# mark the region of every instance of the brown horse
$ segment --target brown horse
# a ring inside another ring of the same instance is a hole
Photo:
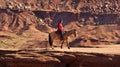
[[[74,34],[75,38],[77,35],[77,31],[74,29],[73,29],[69,31],[65,31],[64,35],[63,36],[63,40],[60,40],[60,36],[60,34],[55,31],[56,32],[53,32],[49,33],[49,43],[52,49],[53,49],[53,44],[54,40],[59,40],[61,41],[62,45],[61,43],[61,50],[62,48],[63,44],[66,40],[66,42],[69,50],[70,48],[68,38],[70,35]]]

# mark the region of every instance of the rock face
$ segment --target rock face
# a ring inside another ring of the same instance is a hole
[[[120,40],[120,34],[119,29],[120,31],[119,22],[120,18],[119,11],[119,0],[111,0],[101,1],[91,0],[93,1],[86,0],[82,1],[82,0],[79,1],[73,0],[64,1],[60,0],[52,0],[54,1],[48,0],[43,0],[45,1],[39,0],[32,0],[34,1],[28,0],[1,0],[0,7],[0,31],[3,31],[12,32],[16,34],[21,35],[25,33],[26,31],[30,30],[30,34],[33,31],[38,31],[42,32],[47,35],[48,33],[53,31],[57,26],[58,21],[62,19],[64,22],[63,24],[65,28],[65,30],[69,30],[72,28],[78,29],[77,30],[79,35],[76,40],[70,43],[73,47],[75,43],[79,45],[75,45],[75,46],[79,46],[95,44],[119,44]],[[38,34],[41,36],[42,36],[42,34]],[[28,35],[30,35],[29,34],[25,34]],[[34,36],[36,35],[31,35]],[[47,36],[46,37],[47,39]]]
[[[0,27],[1,30],[5,30],[9,28],[13,30],[11,31],[14,31],[14,29],[13,27],[17,28],[18,26],[18,29],[22,29],[22,30],[27,27],[29,27],[29,24],[35,25],[38,29],[37,25],[38,26],[40,25],[39,21],[40,22],[44,24],[45,23],[40,20],[46,21],[44,22],[50,25],[51,25],[52,21],[54,24],[52,24],[53,27],[56,26],[56,22],[58,22],[58,20],[63,19],[65,22],[65,24],[70,22],[72,21],[76,21],[80,22],[80,24],[86,25],[90,24],[90,25],[112,24],[116,23],[119,24],[119,19],[120,21],[119,14],[119,0],[114,1],[114,0],[99,1],[99,2],[95,0],[90,1],[86,0],[82,1],[70,0],[67,1],[57,0],[50,1],[52,0],[43,0],[45,1],[37,0],[32,1],[30,0],[11,0],[1,0],[0,7],[0,14],[1,18]],[[68,17],[69,17],[68,20],[66,20],[64,19]]]
[[[82,12],[87,13],[85,12],[89,13],[100,14],[98,13],[103,14],[107,14],[105,13],[109,14],[114,13],[112,14],[116,13],[119,13],[119,9],[120,1],[118,0],[111,0],[101,1],[91,0],[93,1],[85,0],[79,0],[81,1],[71,0],[66,1],[58,0],[52,0],[54,1],[48,0],[33,0],[35,1],[27,0],[16,0],[18,1],[14,0],[1,0],[0,6],[1,4],[0,8],[3,9],[19,10],[21,11],[30,10],[36,10],[51,11],[55,11],[64,12],[62,11],[69,12]]]
[[[120,49],[119,48],[115,48],[111,47],[112,48],[73,48],[69,50],[65,48],[64,49],[60,49],[56,48],[55,50],[47,49],[48,50],[44,49],[40,49],[32,50],[34,49],[28,50],[0,50],[0,66],[3,67],[22,67],[20,66],[25,67],[82,67],[80,66],[85,67],[110,67],[114,66],[116,67],[120,66],[120,61],[119,63],[120,57],[119,51],[116,51]],[[113,51],[112,51],[113,49],[118,49]],[[100,51],[95,51],[98,50]],[[103,51],[104,49],[104,53]]]

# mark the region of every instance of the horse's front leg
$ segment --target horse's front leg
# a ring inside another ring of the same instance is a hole
[[[68,49],[70,49],[69,40],[67,38],[66,41]]]
[[[63,39],[61,45],[61,50],[64,42],[64,41]]]

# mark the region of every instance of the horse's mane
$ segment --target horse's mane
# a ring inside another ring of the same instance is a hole
[[[73,30],[67,30],[63,31],[66,32],[64,33],[72,31],[76,31],[76,29],[71,29]],[[53,33],[59,33],[57,29],[56,31],[50,32]]]
[[[67,30],[66,32],[72,31],[76,31],[76,29],[71,29],[73,30]]]

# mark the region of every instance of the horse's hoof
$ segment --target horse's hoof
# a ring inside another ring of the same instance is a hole
[[[61,48],[62,50],[62,45]]]
[[[70,49],[70,47],[67,48]]]
[[[53,47],[50,48],[55,49]]]

